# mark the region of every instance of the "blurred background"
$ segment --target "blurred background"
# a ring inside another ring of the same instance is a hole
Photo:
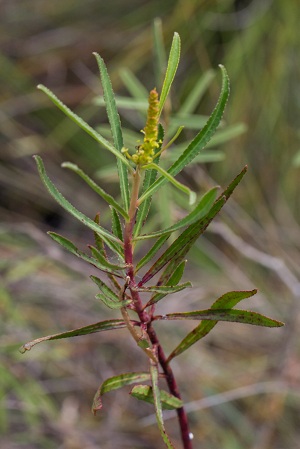
[[[200,194],[215,184],[226,186],[246,163],[249,167],[248,174],[220,215],[190,254],[186,277],[193,282],[194,289],[186,295],[177,294],[161,303],[160,312],[205,308],[226,291],[258,288],[259,293],[244,306],[286,322],[285,328],[271,329],[220,323],[210,335],[174,360],[173,364],[189,414],[196,449],[295,449],[299,447],[300,411],[300,350],[298,338],[300,289],[300,218],[299,197],[300,143],[299,124],[300,108],[299,21],[297,0],[183,0],[73,1],[1,0],[0,5],[1,24],[0,115],[1,149],[0,153],[1,211],[0,370],[0,429],[2,449],[86,449],[137,448],[150,449],[163,447],[152,414],[153,408],[130,397],[126,388],[108,394],[104,399],[104,407],[97,417],[92,416],[90,409],[95,391],[106,378],[126,371],[145,370],[146,361],[124,330],[41,344],[23,356],[17,351],[20,345],[33,338],[78,327],[119,315],[103,308],[94,298],[96,290],[89,279],[92,268],[63,251],[45,233],[49,230],[61,233],[83,247],[93,239],[90,232],[69,216],[52,200],[39,179],[32,155],[42,155],[49,174],[63,194],[91,218],[100,210],[104,224],[109,218],[107,209],[80,179],[59,166],[66,159],[77,164],[114,195],[119,195],[113,157],[64,116],[35,85],[43,83],[87,121],[107,133],[107,119],[99,98],[102,93],[93,51],[97,51],[106,61],[115,91],[122,99],[131,98],[130,83],[136,76],[148,90],[157,85],[153,60],[153,20],[158,17],[162,19],[164,41],[168,52],[174,31],[180,34],[182,41],[182,57],[172,92],[172,115],[175,124],[191,90],[195,95],[186,130],[179,143],[190,140],[197,132],[190,123],[196,117],[198,129],[217,101],[221,83],[219,63],[226,65],[231,81],[231,95],[219,134],[198,162],[182,174],[180,180],[187,183]],[[186,210],[182,200],[172,188],[157,196],[151,222],[157,227],[176,221]],[[195,324],[191,322],[187,324],[161,323],[157,328],[168,353]],[[129,139],[142,128],[141,111],[135,112],[127,99],[119,111]],[[166,425],[176,446],[181,448],[176,419],[169,415]],[[202,88],[193,91],[200,79]]]

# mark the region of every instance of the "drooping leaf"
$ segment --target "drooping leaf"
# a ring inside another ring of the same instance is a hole
[[[197,239],[205,230],[210,223],[222,208],[247,171],[247,165],[235,179],[231,182],[227,188],[217,199],[207,215],[202,219],[190,225],[172,244],[162,255],[147,272],[137,286],[142,286],[147,282],[167,264],[170,262],[169,275],[173,272],[176,266],[182,261],[189,250]]]
[[[190,213],[180,220],[175,224],[168,228],[161,231],[157,231],[149,234],[137,236],[134,240],[143,240],[161,236],[168,233],[176,231],[181,228],[189,225],[202,218],[209,212],[213,205],[216,199],[217,193],[219,187],[214,187],[204,194],[201,198],[198,204]]]
[[[186,260],[183,260],[174,270],[172,274],[171,273],[169,277],[161,276],[161,277],[158,282],[157,285],[176,286],[180,281],[183,275],[186,264]],[[165,297],[167,295],[160,293],[153,295],[150,300],[146,305],[145,307],[147,307],[151,305],[156,303]]]
[[[78,116],[59,100],[49,89],[42,85],[38,85],[37,88],[43,91],[50,99],[60,110],[80,127],[88,134],[99,143],[107,149],[116,156],[118,160],[121,160],[133,173],[133,169],[126,158],[109,142],[105,139],[96,131],[81,118]]]
[[[206,124],[196,136],[176,162],[175,161],[168,170],[169,174],[174,177],[188,164],[194,159],[207,144],[214,134],[222,118],[229,94],[229,81],[226,69],[220,65],[222,73],[222,89],[216,106],[206,123]],[[149,195],[151,196],[160,186],[166,182],[165,177],[160,177],[155,181],[141,197],[139,201],[143,202]]]
[[[114,208],[127,220],[129,219],[127,212],[122,208],[112,196],[108,194],[99,186],[75,164],[69,162],[65,162],[61,165],[63,168],[67,168],[71,170],[80,176],[95,192],[105,200],[108,204]]]
[[[123,320],[117,319],[109,320],[99,322],[80,328],[72,330],[43,337],[33,340],[25,344],[20,348],[20,352],[23,353],[30,350],[32,347],[44,341],[61,339],[83,335],[115,329],[118,329],[126,327],[126,325]]]
[[[92,410],[93,414],[96,415],[97,411],[101,410],[102,406],[102,396],[107,392],[121,388],[124,386],[139,382],[148,381],[150,378],[150,374],[145,372],[131,372],[129,373],[125,373],[120,375],[114,376],[104,381],[100,386],[96,393],[93,401]]]
[[[106,263],[104,265],[98,258],[90,257],[86,254],[77,248],[75,244],[68,239],[56,233],[52,232],[46,233],[55,241],[70,252],[76,256],[89,263],[105,273],[117,276],[121,278],[125,277],[114,272],[115,268],[113,268]]]
[[[99,225],[79,211],[70,203],[63,196],[58,190],[49,178],[46,173],[44,165],[42,159],[38,156],[34,156],[37,164],[38,169],[41,179],[48,190],[50,194],[63,208],[89,228],[101,235],[101,236],[106,243],[111,241],[116,243],[121,244],[120,240],[108,231]]]
[[[154,405],[154,399],[152,387],[148,385],[137,385],[132,388],[130,394],[135,398]],[[183,406],[183,402],[181,400],[164,390],[160,389],[160,397],[161,401],[162,409],[174,410]]]
[[[159,430],[163,440],[168,449],[175,449],[169,437],[166,432],[164,425],[162,410],[162,405],[161,400],[160,391],[158,387],[158,370],[157,366],[152,363],[150,365],[150,370],[152,385],[152,391],[154,404],[155,408],[156,418]]]
[[[188,312],[181,312],[170,314],[154,316],[154,320],[207,320],[220,321],[237,322],[241,323],[254,325],[268,327],[280,327],[285,324],[281,322],[270,318],[256,312],[243,310],[233,309],[209,309],[205,310],[201,310]]]
[[[179,34],[175,32],[174,34],[170,52],[168,62],[167,69],[161,92],[159,106],[159,114],[161,114],[164,105],[168,95],[178,67],[180,56],[180,39]]]
[[[180,190],[187,194],[189,197],[189,203],[190,205],[194,204],[195,200],[196,200],[196,196],[195,192],[194,192],[186,186],[178,181],[165,170],[161,167],[153,162],[142,167],[144,169],[154,169],[158,171],[161,174],[170,182],[176,187]],[[142,200],[139,200],[139,204],[141,204]]]
[[[117,109],[116,103],[112,86],[108,72],[105,63],[98,53],[93,53],[96,58],[100,72],[101,79],[106,107],[107,114],[111,128],[112,135],[115,147],[119,152],[119,154],[122,154],[121,151],[123,147],[123,140],[121,124],[119,115]],[[126,213],[129,209],[129,203],[130,203],[127,164],[124,164],[122,160],[118,157],[117,162],[118,171],[120,182],[121,195]]]
[[[151,196],[149,196],[139,207],[137,212],[136,221],[134,229],[134,236],[139,235],[141,229],[147,217],[150,208],[151,202]],[[142,192],[146,191],[154,182],[157,176],[157,170],[151,169],[153,170],[145,170],[144,181],[143,180]],[[160,123],[158,126],[158,138],[159,146],[154,153],[158,153],[161,149],[164,138],[164,129]],[[158,164],[159,157],[156,159]]]
[[[163,245],[169,237],[170,235],[170,233],[169,233],[161,236],[155,243],[144,257],[136,264],[136,268],[135,273],[136,273],[147,263],[153,258],[158,251]]]

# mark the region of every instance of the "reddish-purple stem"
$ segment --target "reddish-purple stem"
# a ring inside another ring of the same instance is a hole
[[[136,285],[134,273],[133,248],[132,242],[134,226],[138,203],[138,197],[140,181],[140,175],[138,166],[133,179],[133,181],[131,201],[129,211],[129,221],[125,224],[124,237],[124,248],[125,262],[128,266],[126,275],[130,278],[129,286],[134,304],[134,308],[138,315],[142,326],[147,328],[147,332],[152,345],[157,348],[157,353],[158,361],[166,377],[166,381],[171,394],[180,399],[181,398],[177,383],[172,370],[168,362],[162,347],[160,343],[151,321],[151,316],[147,311],[143,309],[143,304],[138,292],[135,289]],[[193,449],[191,440],[188,419],[184,407],[182,407],[176,410],[179,422],[182,440],[184,449]]]

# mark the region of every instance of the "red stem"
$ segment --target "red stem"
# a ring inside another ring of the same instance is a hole
[[[152,345],[157,347],[158,361],[166,377],[166,381],[171,394],[180,399],[181,398],[177,383],[172,370],[168,362],[162,347],[160,343],[151,321],[151,316],[143,308],[143,304],[139,294],[135,289],[136,285],[134,274],[133,249],[132,241],[133,235],[133,231],[138,204],[138,197],[140,182],[140,175],[138,167],[134,174],[131,201],[129,211],[129,221],[125,224],[124,237],[124,248],[125,262],[128,266],[127,271],[127,275],[130,279],[130,284],[129,286],[136,311],[142,325],[147,328],[147,332]],[[191,436],[187,415],[183,406],[176,410],[180,427],[181,435],[184,449],[193,449],[190,434]]]

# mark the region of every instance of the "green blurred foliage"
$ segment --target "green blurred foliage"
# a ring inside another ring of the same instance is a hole
[[[52,342],[22,357],[17,350],[21,343],[37,336],[85,325],[98,313],[104,319],[104,311],[93,299],[95,290],[88,280],[89,269],[60,250],[40,231],[57,230],[86,246],[93,238],[54,204],[41,184],[31,155],[42,154],[52,177],[62,192],[92,217],[103,205],[88,188],[70,172],[58,168],[65,159],[76,163],[92,176],[111,164],[114,160],[50,104],[46,97],[34,88],[39,82],[47,85],[68,105],[93,125],[106,125],[105,111],[93,102],[102,93],[93,51],[100,53],[108,65],[115,90],[122,96],[128,95],[120,70],[128,67],[148,89],[153,88],[152,41],[152,21],[157,16],[162,17],[165,42],[168,47],[175,30],[182,38],[182,58],[172,95],[173,109],[177,111],[201,75],[223,62],[231,78],[231,95],[225,119],[228,126],[243,122],[248,130],[219,148],[226,154],[222,162],[201,164],[182,177],[201,190],[211,185],[211,179],[224,186],[245,163],[249,164],[248,175],[221,218],[223,227],[216,228],[199,242],[190,262],[190,272],[198,289],[198,297],[183,296],[184,308],[215,298],[226,289],[259,287],[261,295],[255,304],[258,310],[284,318],[287,330],[276,332],[236,328],[224,333],[218,331],[173,365],[180,380],[185,378],[190,388],[183,395],[194,400],[251,384],[257,401],[250,395],[226,401],[202,410],[200,406],[190,414],[195,440],[195,448],[261,449],[297,447],[299,439],[299,343],[296,338],[299,321],[300,278],[299,183],[299,58],[300,42],[296,0],[234,0],[98,1],[71,1],[3,0],[0,5],[1,20],[0,121],[1,143],[0,161],[1,203],[1,317],[0,430],[2,434],[1,449],[92,448],[155,448],[157,443],[155,427],[137,428],[136,416],[148,416],[149,409],[128,401],[127,394],[108,397],[101,418],[92,418],[89,409],[95,390],[108,375],[114,375],[130,362],[136,371],[144,361],[136,360],[133,346],[125,342],[121,351],[114,333],[98,339],[92,336],[64,343]],[[219,80],[214,78],[195,112],[204,115],[210,113],[219,92]],[[142,125],[137,112],[121,110],[123,123],[134,132]],[[169,350],[191,327],[184,329],[171,328],[163,342]],[[103,180],[104,189],[116,194],[114,175],[107,173]],[[177,205],[172,211],[173,222],[182,217],[180,194]],[[260,381],[277,382],[272,389],[259,390]],[[159,205],[162,214],[169,199],[167,190]],[[238,239],[239,249],[235,246],[228,227]],[[192,130],[185,137],[193,137]]]

